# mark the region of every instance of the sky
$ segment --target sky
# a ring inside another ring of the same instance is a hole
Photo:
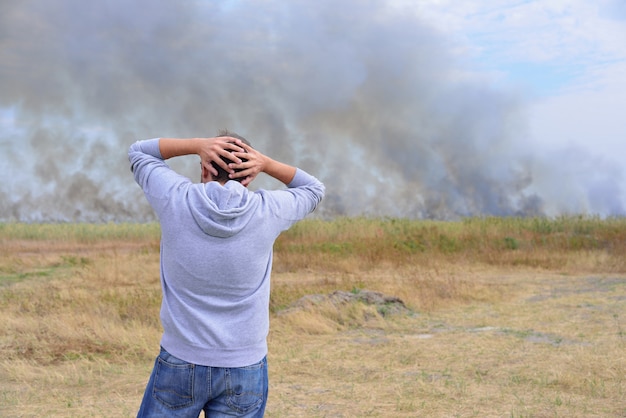
[[[624,214],[624,168],[626,164],[626,124],[622,111],[626,104],[626,2],[618,0],[603,0],[592,2],[575,0],[521,1],[498,0],[457,2],[445,0],[417,2],[418,13],[452,35],[460,54],[471,57],[476,69],[504,88],[520,89],[524,94],[528,132],[526,140],[535,152],[537,166],[543,162],[546,166],[536,167],[537,175],[557,177],[557,182],[537,182],[536,187],[546,199],[546,208],[551,215],[570,211],[607,214]],[[557,165],[556,172],[549,167]],[[549,203],[549,196],[556,198]]]
[[[626,126],[621,115],[626,104],[626,3],[618,0],[482,0],[386,0],[320,0],[140,1],[25,0],[0,4],[0,221],[65,222],[154,221],[154,216],[128,170],[127,149],[136,140],[157,137],[211,136],[224,127],[244,135],[262,152],[311,172],[326,183],[327,195],[317,212],[319,216],[372,216],[441,219],[458,219],[469,216],[554,216],[576,214],[623,216],[626,212]],[[197,160],[187,157],[171,160],[171,167],[196,180]],[[266,177],[259,176],[251,189],[282,187]]]

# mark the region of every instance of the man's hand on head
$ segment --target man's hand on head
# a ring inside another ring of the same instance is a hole
[[[212,162],[223,168],[228,173],[234,173],[234,169],[229,167],[228,163],[223,161],[221,157],[224,157],[234,163],[238,164],[242,162],[239,158],[236,153],[245,151],[244,150],[242,141],[236,138],[228,137],[213,137],[209,138],[202,138],[197,154],[201,157],[201,163],[214,177],[218,174],[216,169],[213,167]]]
[[[266,162],[266,158],[264,155],[245,143],[240,142],[240,145],[243,151],[234,151],[233,155],[238,158],[239,162],[235,162],[228,164],[229,168],[228,172],[230,173],[229,177],[232,179],[243,178],[240,183],[247,187],[254,179],[258,174],[264,170]]]

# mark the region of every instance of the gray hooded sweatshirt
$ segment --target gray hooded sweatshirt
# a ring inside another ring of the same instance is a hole
[[[325,189],[318,179],[299,169],[286,189],[271,191],[250,191],[238,182],[230,180],[223,186],[216,182],[196,183],[170,169],[161,156],[159,149],[159,138],[135,142],[128,152],[132,173],[159,219],[161,226],[161,270],[162,302],[160,318],[164,330],[161,342],[162,347],[174,356],[191,363],[216,367],[243,367],[260,361],[267,353],[266,339],[269,329],[269,302],[273,244],[278,235],[314,210],[323,197]]]

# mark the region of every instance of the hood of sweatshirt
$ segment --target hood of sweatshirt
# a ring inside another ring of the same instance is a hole
[[[236,181],[229,181],[223,186],[214,180],[203,184],[196,184],[188,190],[188,203],[193,217],[198,225],[206,234],[217,237],[224,238],[232,236],[241,231],[251,220],[259,203],[259,199],[245,187]]]

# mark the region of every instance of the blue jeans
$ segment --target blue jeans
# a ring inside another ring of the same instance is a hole
[[[190,417],[197,418],[203,409],[206,417],[263,417],[268,395],[268,374],[266,357],[257,364],[239,368],[224,368],[195,365],[176,358],[162,348],[156,360],[137,417]]]

